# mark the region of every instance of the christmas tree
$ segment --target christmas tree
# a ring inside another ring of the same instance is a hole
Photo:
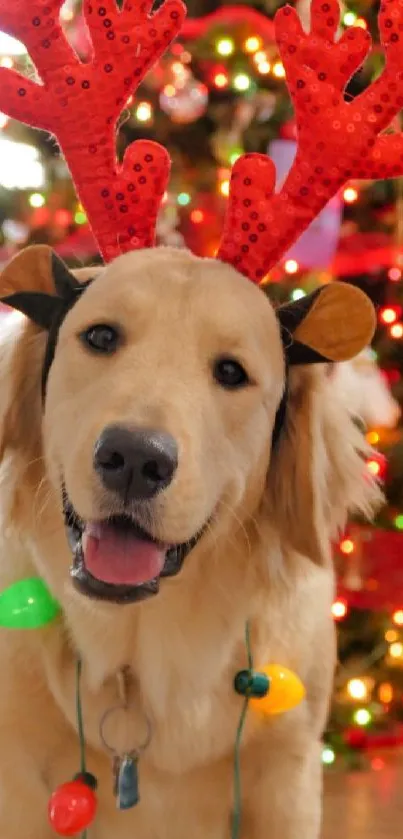
[[[403,539],[403,440],[398,424],[403,396],[403,196],[401,179],[348,183],[265,280],[264,291],[277,303],[301,297],[319,285],[337,279],[362,287],[377,305],[379,324],[373,347],[353,362],[328,370],[358,420],[366,422],[368,439],[375,452],[365,467],[385,481],[386,503],[373,527],[359,521],[352,522],[334,551],[340,591],[332,609],[338,625],[341,666],[336,679],[334,705],[323,755],[325,763],[332,764],[340,752],[356,763],[371,745],[401,743],[403,715],[403,572],[400,568]],[[231,166],[244,151],[267,152],[276,164],[278,184],[284,179],[295,155],[296,124],[285,81],[285,72],[275,40],[273,18],[282,0],[236,3],[187,0],[189,17],[179,38],[145,80],[135,98],[128,101],[118,136],[119,156],[130,142],[143,137],[156,140],[167,147],[172,159],[172,175],[158,223],[158,242],[179,247],[188,246],[199,255],[213,256],[218,245],[228,195]],[[20,247],[40,241],[51,245],[73,266],[100,260],[83,208],[78,204],[66,166],[51,135],[31,130],[0,113],[0,259],[3,265]],[[384,62],[376,23],[380,4],[367,0],[358,0],[340,6],[340,34],[351,26],[369,30],[375,46],[363,66],[351,79],[345,95],[353,98],[379,76]],[[66,0],[61,15],[71,43],[82,60],[88,56],[89,44],[79,0]],[[22,44],[0,33],[0,67],[13,67],[31,77],[35,71]],[[295,4],[305,30],[310,27],[310,3],[300,0]],[[393,130],[401,130],[398,119]]]

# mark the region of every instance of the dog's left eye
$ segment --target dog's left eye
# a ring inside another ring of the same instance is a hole
[[[228,389],[237,389],[243,387],[249,383],[249,378],[243,366],[237,361],[231,358],[221,358],[215,362],[213,370],[215,380],[222,386]]]
[[[115,328],[105,324],[98,324],[90,327],[81,334],[81,339],[88,347],[97,352],[106,354],[110,354],[116,351],[120,337],[118,332]]]

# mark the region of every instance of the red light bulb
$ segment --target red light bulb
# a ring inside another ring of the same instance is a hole
[[[96,782],[92,775],[87,774],[84,776],[80,776],[69,782],[62,784],[53,792],[48,805],[48,815],[50,824],[57,834],[61,836],[75,836],[87,828],[94,820],[97,808],[97,800],[94,788]]]

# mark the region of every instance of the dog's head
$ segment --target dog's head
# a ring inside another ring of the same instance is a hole
[[[331,494],[325,485],[345,460],[347,489],[337,503],[347,509],[352,490],[351,439],[346,439],[346,457],[339,441],[349,430],[336,427],[337,415],[326,410],[326,399],[317,400],[328,379],[305,370],[299,378],[287,377],[288,363],[343,360],[356,354],[368,342],[373,326],[373,310],[365,296],[351,287],[334,285],[325,293],[276,313],[263,292],[227,265],[169,249],[141,251],[121,256],[107,267],[82,272],[78,280],[44,246],[25,250],[2,273],[0,292],[34,321],[22,329],[7,370],[9,393],[3,406],[3,447],[17,449],[31,465],[44,456],[45,475],[36,474],[36,482],[45,478],[64,518],[74,557],[73,578],[82,593],[125,603],[157,593],[162,577],[175,575],[196,544],[213,540],[256,517],[265,499],[267,512],[284,532],[284,539],[317,560],[323,558],[323,529]],[[283,417],[286,379],[289,386],[285,418],[273,454],[273,432]],[[354,443],[354,476],[364,485],[362,465]]]

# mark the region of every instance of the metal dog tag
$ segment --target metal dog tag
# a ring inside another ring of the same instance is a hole
[[[127,810],[136,806],[139,802],[139,790],[138,759],[136,755],[126,755],[121,758],[117,757],[114,761],[114,793],[116,797],[116,805],[118,810]]]

